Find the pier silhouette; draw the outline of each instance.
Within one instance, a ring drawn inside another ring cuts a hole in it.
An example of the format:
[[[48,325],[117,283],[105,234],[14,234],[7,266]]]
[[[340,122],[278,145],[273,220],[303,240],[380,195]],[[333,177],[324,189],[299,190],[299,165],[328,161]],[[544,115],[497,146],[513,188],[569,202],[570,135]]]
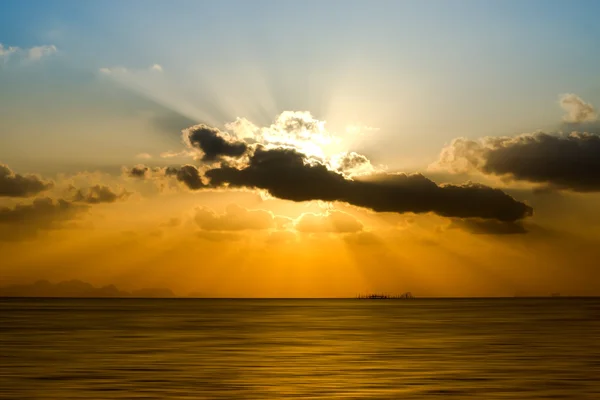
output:
[[[414,298],[414,297],[411,292],[406,292],[398,295],[378,294],[370,294],[362,295],[360,294],[355,298],[360,299],[410,299]]]

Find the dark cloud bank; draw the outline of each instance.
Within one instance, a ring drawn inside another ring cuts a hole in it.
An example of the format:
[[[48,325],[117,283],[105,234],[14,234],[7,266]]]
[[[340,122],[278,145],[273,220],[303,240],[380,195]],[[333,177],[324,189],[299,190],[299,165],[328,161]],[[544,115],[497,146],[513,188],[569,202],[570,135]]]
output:
[[[459,229],[475,234],[503,235],[522,234],[527,233],[526,229],[520,221],[512,221],[512,222],[492,220],[474,219],[453,219],[449,225],[449,229]]]
[[[572,133],[567,135],[561,134],[533,133],[514,137],[488,138],[481,141],[475,141],[464,139],[457,139],[442,152],[440,164],[452,170],[470,171],[477,170],[486,174],[504,176],[511,179],[543,184],[559,189],[565,189],[580,192],[600,192],[600,135],[592,133]]]
[[[326,201],[339,201],[381,212],[416,213],[433,212],[443,216],[467,218],[471,217],[490,218],[505,221],[512,221],[531,215],[532,209],[499,190],[476,184],[439,186],[420,174],[409,175],[401,174],[376,174],[360,179],[351,180],[317,162],[311,162],[305,155],[289,149],[276,149],[268,150],[258,147],[251,157],[247,166],[241,169],[226,166],[209,170],[205,174],[209,179],[212,186],[246,187],[264,189],[277,198],[295,201],[321,200]]]
[[[239,157],[245,154],[248,149],[246,142],[235,140],[217,129],[201,124],[185,130],[183,138],[185,143],[191,148],[203,151],[202,161],[215,161],[219,160],[223,157]]]
[[[242,168],[231,166],[224,162],[218,167],[206,170],[203,175],[196,166],[188,165],[179,168],[171,167],[164,170],[165,175],[174,176],[193,190],[224,187],[263,189],[278,198],[297,202],[315,200],[344,202],[379,212],[418,213],[433,212],[446,217],[495,219],[501,221],[515,221],[532,215],[531,207],[513,198],[500,190],[473,183],[461,185],[439,185],[419,174],[410,175],[402,174],[375,174],[351,180],[339,173],[331,170],[318,160],[309,157],[293,149],[279,148],[268,149],[257,145],[252,154],[235,152],[235,158],[248,157],[247,161]],[[202,147],[204,142],[199,140],[198,143],[202,151],[213,159],[232,156],[231,148],[226,146],[217,150],[213,147],[208,148]],[[214,131],[204,131],[208,136],[213,137]]]
[[[50,198],[37,198],[30,204],[18,204],[12,208],[6,207],[0,207],[0,241],[5,241],[25,239],[35,237],[41,231],[53,230],[62,228],[69,222],[75,220],[84,212],[88,210],[89,206],[85,204],[78,204],[62,199],[54,200]]]
[[[32,196],[51,188],[53,186],[53,182],[43,180],[39,177],[35,175],[22,175],[14,173],[7,165],[0,164],[0,197],[27,197]]]
[[[103,203],[112,203],[127,198],[131,193],[124,191],[120,193],[114,192],[110,187],[102,185],[96,185],[86,188],[77,188],[72,186],[68,189],[74,194],[68,199],[55,199],[48,197],[38,197],[30,201],[19,203],[11,207],[0,206],[0,241],[12,241],[29,239],[37,237],[40,232],[60,229],[79,219],[93,205]],[[50,181],[45,181],[35,175],[21,175],[13,173],[6,165],[0,165],[0,196],[13,197],[24,197],[33,196],[53,187],[54,183]]]

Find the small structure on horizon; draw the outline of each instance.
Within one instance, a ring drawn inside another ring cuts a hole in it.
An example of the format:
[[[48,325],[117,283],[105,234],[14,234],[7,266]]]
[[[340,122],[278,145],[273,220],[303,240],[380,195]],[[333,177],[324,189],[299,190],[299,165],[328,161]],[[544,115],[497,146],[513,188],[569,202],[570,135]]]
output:
[[[370,294],[362,295],[360,294],[355,298],[360,299],[410,299],[414,298],[414,297],[411,292],[406,292],[399,295],[376,294]]]

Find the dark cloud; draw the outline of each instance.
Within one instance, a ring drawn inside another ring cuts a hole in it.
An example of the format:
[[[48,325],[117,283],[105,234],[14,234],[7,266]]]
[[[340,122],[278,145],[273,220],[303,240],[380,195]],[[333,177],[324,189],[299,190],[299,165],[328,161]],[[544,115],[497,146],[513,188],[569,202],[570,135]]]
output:
[[[78,297],[78,298],[85,297],[93,298],[108,297],[167,298],[175,296],[170,289],[162,288],[147,288],[136,290],[129,292],[121,290],[113,285],[109,285],[101,287],[96,287],[86,282],[75,280],[52,283],[45,280],[41,280],[32,284],[10,285],[11,286],[0,287],[0,296],[5,297]]]
[[[73,197],[73,201],[86,203],[91,204],[107,203],[111,203],[124,199],[130,195],[130,193],[125,191],[119,194],[115,193],[110,187],[102,185],[96,185],[86,189],[79,189]]]
[[[296,231],[307,233],[344,233],[357,232],[363,230],[363,225],[352,216],[346,213],[338,211],[331,211],[323,214],[304,213],[298,220],[295,225]]]
[[[52,187],[54,184],[50,181],[44,181],[39,177],[35,175],[24,175],[16,174],[6,165],[0,164],[0,197],[27,197],[35,195]]]
[[[191,148],[197,149],[203,152],[202,161],[216,161],[226,157],[238,158],[245,154],[248,149],[247,143],[233,139],[228,134],[203,124],[199,124],[184,130],[183,135],[184,142]]]
[[[206,188],[207,185],[202,181],[202,176],[199,170],[195,166],[191,165],[185,165],[181,167],[167,167],[164,171],[165,176],[174,176],[178,181],[182,182],[190,188],[190,189],[195,190]]]
[[[150,167],[143,165],[137,165],[129,169],[125,167],[123,169],[125,175],[133,178],[146,180],[147,179],[160,179],[166,177],[173,177],[184,184],[192,190],[196,190],[208,187],[202,180],[202,175],[198,168],[192,165],[185,165],[178,167],[171,166],[167,167]]]
[[[351,170],[362,166],[371,163],[366,156],[354,152],[350,152],[345,154],[340,161],[340,170]]]
[[[225,213],[219,214],[207,208],[202,207],[196,209],[195,221],[200,228],[207,231],[230,231],[253,230],[264,230],[274,228],[276,224],[274,215],[268,211],[262,210],[248,210],[235,204],[231,204],[226,207]]]
[[[448,229],[459,229],[467,231],[474,234],[510,235],[515,234],[524,234],[528,232],[520,221],[500,221],[492,220],[470,219],[453,219]]]
[[[324,165],[292,149],[265,149],[258,146],[247,166],[241,169],[225,166],[208,170],[205,175],[209,178],[211,186],[247,187],[266,190],[275,197],[299,202],[312,200],[339,201],[381,212],[416,213],[433,212],[443,216],[465,218],[474,217],[507,221],[514,221],[532,215],[532,208],[516,200],[500,190],[477,184],[453,185],[439,186],[422,175],[388,174],[370,175],[369,179],[351,180],[336,172],[330,170]]]
[[[332,160],[335,167],[337,171],[348,173],[373,173],[373,167],[369,159],[365,156],[361,154],[354,152],[350,152],[348,153],[343,153],[339,155]]]
[[[517,137],[487,138],[481,141],[458,139],[442,152],[440,164],[448,166],[452,170],[477,170],[486,174],[501,175],[512,179],[544,184],[558,188],[582,192],[600,191],[600,135],[589,133],[573,133],[566,135],[553,135],[545,133],[523,134]]]
[[[0,240],[17,240],[35,237],[41,231],[59,229],[65,226],[67,222],[77,219],[81,213],[88,209],[88,205],[77,204],[61,199],[57,200],[53,200],[49,198],[39,198],[34,200],[31,204],[17,204],[14,208],[4,207],[0,207]]]
[[[133,167],[125,170],[126,174],[131,177],[138,178],[146,178],[150,172],[150,168],[144,165],[137,165]]]

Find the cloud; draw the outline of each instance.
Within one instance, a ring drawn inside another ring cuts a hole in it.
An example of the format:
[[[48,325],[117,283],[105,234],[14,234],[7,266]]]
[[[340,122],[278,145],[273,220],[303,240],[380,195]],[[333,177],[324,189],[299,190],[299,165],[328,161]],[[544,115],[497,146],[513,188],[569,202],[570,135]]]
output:
[[[150,168],[144,165],[139,164],[131,168],[124,168],[124,171],[127,176],[135,178],[149,178],[150,176],[150,172],[151,172]]]
[[[160,157],[163,158],[185,157],[190,157],[194,155],[193,153],[187,150],[182,150],[184,151],[177,152],[171,151],[167,151],[160,154]]]
[[[208,187],[203,181],[201,173],[195,166],[191,165],[185,165],[181,167],[167,167],[164,171],[165,176],[174,176],[179,181],[185,184],[189,189],[196,190]]]
[[[455,140],[442,151],[437,165],[452,172],[469,172],[478,171],[485,174],[503,176],[511,179],[549,185],[557,188],[583,192],[600,191],[600,134],[574,132],[570,134],[558,134],[536,133],[510,137],[487,138],[477,141],[460,138]]]
[[[29,48],[23,48],[12,46],[5,47],[1,42],[0,44],[0,60],[6,62],[13,58],[17,60],[34,62],[56,53],[58,50],[55,45],[46,45],[36,46]]]
[[[122,169],[123,175],[130,178],[142,180],[152,180],[159,183],[163,186],[165,178],[174,178],[190,189],[195,190],[203,189],[208,187],[203,180],[203,174],[198,168],[192,165],[185,165],[177,167],[172,166],[164,167],[151,167],[141,164],[129,168],[124,166]]]
[[[339,211],[330,211],[324,214],[306,213],[300,216],[295,225],[297,231],[305,233],[348,233],[361,231],[363,229],[363,225],[352,216],[346,213]]]
[[[472,219],[453,219],[447,229],[459,229],[467,231],[474,234],[508,235],[515,234],[524,234],[528,232],[520,221],[510,222],[490,220]]]
[[[142,164],[138,164],[132,167],[122,167],[123,175],[131,178],[144,179],[158,179],[163,178],[166,176],[177,176],[178,172],[187,166],[177,167],[150,167],[146,165]],[[194,183],[190,181],[190,184]],[[196,169],[195,167],[192,168]]]
[[[40,193],[53,187],[53,182],[43,180],[39,177],[35,175],[24,175],[16,174],[6,165],[0,164],[0,197],[28,197]]]
[[[433,212],[443,216],[464,218],[475,217],[508,221],[514,221],[532,215],[532,208],[503,192],[480,184],[448,185],[439,186],[420,174],[409,175],[401,174],[375,174],[365,178],[350,180],[339,173],[331,170],[318,161],[292,149],[267,149],[258,146],[246,166],[240,169],[229,166],[224,166],[207,170],[205,174],[210,181],[210,187],[243,187],[267,190],[273,197],[300,202],[314,200],[339,201],[380,212],[417,213]]]
[[[166,176],[172,176],[193,190],[216,188],[239,188],[260,189],[277,198],[299,202],[317,200],[329,202],[338,201],[380,212],[415,213],[432,212],[442,216],[465,218],[472,217],[513,221],[532,215],[532,208],[503,192],[480,184],[468,183],[461,185],[439,185],[419,174],[408,175],[402,174],[375,173],[370,162],[365,156],[352,152],[339,154],[331,159],[314,157],[301,146],[293,146],[255,143],[249,144],[215,128],[200,124],[183,131],[183,140],[186,145],[202,154],[202,160],[209,162],[199,167],[190,164],[179,167],[168,167],[156,173]],[[295,113],[287,112],[280,115],[270,129],[293,134],[295,139],[311,138],[314,133],[323,133],[323,121],[314,120],[309,113]],[[145,178],[149,176],[148,167],[137,166],[129,171],[130,176]],[[264,142],[266,138],[260,137],[260,141]],[[261,131],[263,136],[266,128]]]
[[[565,94],[560,97],[560,106],[568,113],[563,116],[563,121],[570,123],[576,123],[593,122],[598,119],[598,114],[593,106],[574,94]]]
[[[163,67],[159,64],[154,64],[149,67],[145,69],[140,69],[134,70],[121,66],[109,67],[105,67],[99,68],[99,73],[106,75],[124,75],[137,72],[148,72],[163,73]]]
[[[102,185],[96,185],[86,189],[78,189],[73,197],[73,201],[77,202],[81,202],[90,204],[111,203],[121,200],[126,199],[131,193],[123,191],[119,194],[115,193],[110,187]]]
[[[39,60],[43,57],[48,56],[57,52],[56,46],[52,45],[45,45],[33,47],[27,50],[28,58],[30,60],[35,61]]]
[[[163,72],[163,67],[161,65],[157,64],[153,64],[150,68],[150,70],[157,72]]]
[[[245,154],[248,148],[245,142],[235,140],[227,134],[216,129],[203,124],[199,124],[191,127],[183,131],[183,137],[184,143],[190,148],[200,150],[203,154],[202,161],[215,161],[220,160],[224,157],[238,158]]]
[[[276,117],[274,121],[270,126],[264,127],[259,127],[244,118],[237,118],[235,121],[225,124],[226,129],[230,130],[239,139],[247,141],[249,143],[259,143],[266,146],[291,147],[305,154],[324,157],[323,147],[333,143],[338,143],[341,139],[329,133],[325,128],[325,121],[319,120],[312,116],[311,112],[305,111],[284,111]]]
[[[456,174],[462,174],[480,170],[485,162],[484,157],[484,152],[485,148],[488,144],[492,145],[494,138],[486,138],[479,141],[470,140],[466,138],[456,138],[447,146],[442,149],[438,161],[430,166],[430,170],[441,171],[445,171]]]
[[[37,198],[30,204],[18,204],[12,208],[6,207],[0,207],[0,240],[16,240],[35,237],[39,231],[60,229],[64,227],[67,222],[77,219],[82,213],[88,210],[88,206],[71,202],[63,199],[55,200],[48,198]]]
[[[248,210],[235,204],[231,204],[226,207],[225,213],[219,214],[205,207],[200,207],[196,209],[196,213],[194,219],[196,223],[202,230],[209,231],[231,231],[254,230],[264,230],[276,227],[275,217],[272,213],[264,210]]]
[[[353,152],[345,152],[334,156],[331,161],[332,166],[338,171],[347,175],[370,174],[374,172],[375,170],[370,161],[366,156]]]
[[[291,146],[308,155],[323,156],[323,147],[339,140],[325,129],[325,122],[314,118],[310,112],[306,111],[285,111],[278,115],[271,127],[262,129],[260,135],[259,142],[266,144],[271,144]]]
[[[289,135],[293,135],[294,139],[309,140],[314,141],[315,135],[321,135],[325,133],[325,121],[321,121],[313,117],[311,113],[307,111],[284,111],[277,117],[271,127],[272,134],[278,134],[282,136],[281,139],[285,139]]]
[[[121,74],[126,73],[128,72],[126,68],[122,67],[114,67],[110,68],[106,67],[103,67],[99,69],[99,71],[100,73],[108,75],[117,73]]]
[[[1,43],[0,44],[0,57],[6,57],[6,58],[12,55],[13,54],[17,53],[20,49],[17,47],[12,46],[6,47]]]
[[[136,155],[136,158],[143,159],[150,159],[153,157],[150,154],[146,153],[141,153]]]
[[[255,139],[259,134],[260,128],[245,118],[241,118],[237,117],[235,121],[225,124],[225,128],[233,132],[237,138],[242,139]]]

